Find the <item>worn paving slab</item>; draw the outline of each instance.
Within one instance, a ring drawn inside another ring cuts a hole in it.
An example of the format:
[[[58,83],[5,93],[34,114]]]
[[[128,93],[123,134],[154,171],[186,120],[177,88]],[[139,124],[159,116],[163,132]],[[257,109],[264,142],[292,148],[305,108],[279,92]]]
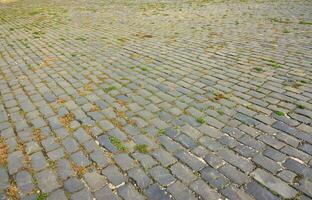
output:
[[[7,199],[136,199],[260,199],[312,199],[312,29],[312,2],[303,0],[245,1],[165,0],[161,1],[149,0],[128,1],[34,0],[17,1],[11,0],[0,0],[0,198]]]

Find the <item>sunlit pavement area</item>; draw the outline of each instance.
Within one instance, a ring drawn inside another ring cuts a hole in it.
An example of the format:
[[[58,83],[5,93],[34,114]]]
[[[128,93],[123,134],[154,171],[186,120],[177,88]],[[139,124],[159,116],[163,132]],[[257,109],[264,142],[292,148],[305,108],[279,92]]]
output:
[[[312,197],[312,1],[266,0],[240,0],[221,1],[199,0],[114,0],[83,0],[0,0],[0,199],[61,200],[65,199],[82,200],[94,199],[107,200],[114,199],[135,200],[148,199],[152,200],[231,199],[297,199],[308,200]]]

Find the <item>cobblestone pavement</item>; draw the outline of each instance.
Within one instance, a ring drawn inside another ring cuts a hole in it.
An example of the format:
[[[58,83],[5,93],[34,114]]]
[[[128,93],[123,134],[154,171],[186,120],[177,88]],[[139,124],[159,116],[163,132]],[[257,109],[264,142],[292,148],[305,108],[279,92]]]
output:
[[[138,0],[132,1],[30,0],[16,1],[0,0],[0,177],[0,199],[75,200],[101,199],[150,200],[231,199],[312,199],[312,14],[312,1],[297,0],[255,1],[207,1],[203,0],[175,1]]]

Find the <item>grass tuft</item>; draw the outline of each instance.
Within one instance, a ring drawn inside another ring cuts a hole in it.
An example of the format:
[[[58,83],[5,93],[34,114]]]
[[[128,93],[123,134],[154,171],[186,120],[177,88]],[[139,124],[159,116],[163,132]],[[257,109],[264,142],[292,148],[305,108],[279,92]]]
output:
[[[274,113],[279,116],[285,116],[285,113],[281,111],[275,111]]]
[[[139,153],[144,153],[144,154],[148,153],[148,145],[144,144],[136,144],[138,145],[134,145],[136,146],[134,147],[136,151],[141,152]]]

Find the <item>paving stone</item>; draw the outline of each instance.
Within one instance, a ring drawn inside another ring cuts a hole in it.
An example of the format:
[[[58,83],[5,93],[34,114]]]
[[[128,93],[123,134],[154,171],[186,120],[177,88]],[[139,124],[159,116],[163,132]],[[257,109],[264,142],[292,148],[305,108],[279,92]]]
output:
[[[91,161],[84,155],[82,151],[79,151],[71,155],[71,157],[74,163],[79,166],[84,167],[85,167],[91,164]]]
[[[124,185],[117,189],[118,193],[123,199],[128,200],[136,199],[141,200],[141,199],[143,200],[144,198],[134,187],[132,184],[127,184],[125,185]]]
[[[63,190],[57,190],[49,194],[49,197],[48,195],[47,200],[66,200],[68,199],[65,194]]]
[[[65,180],[73,175],[74,175],[74,171],[71,167],[70,162],[64,159],[59,159],[61,160],[58,160],[56,164],[57,168],[57,172],[59,177],[63,180]]]
[[[97,150],[92,153],[90,155],[91,161],[92,159],[95,163],[96,162],[97,165],[102,168],[106,167],[109,163],[109,161],[106,155],[102,151],[98,150]]]
[[[74,200],[91,200],[93,199],[92,195],[88,189],[86,188],[84,188],[84,189],[71,195],[71,198],[69,199]]]
[[[47,152],[57,149],[60,145],[55,142],[55,138],[53,137],[49,137],[43,140],[42,141],[41,143],[44,148]]]
[[[137,168],[133,168],[130,170],[128,172],[129,177],[130,177],[135,180],[136,184],[141,188],[145,188],[152,183],[152,181],[145,173],[141,168],[135,167]]]
[[[149,174],[161,185],[163,186],[167,186],[174,182],[176,179],[170,174],[168,170],[160,166],[155,166],[157,167],[152,168],[149,170]]]
[[[72,153],[75,152],[79,149],[79,145],[76,140],[71,137],[66,137],[66,138],[62,140],[62,143],[65,148],[65,149],[68,153]]]
[[[229,180],[223,175],[216,170],[210,167],[205,167],[204,169],[200,171],[201,177],[206,182],[210,185],[218,189],[222,189],[223,188],[227,185],[229,184]]]
[[[251,174],[255,179],[256,180],[267,187],[271,190],[282,196],[284,198],[294,198],[298,192],[289,186],[284,182],[261,169],[258,168],[253,172]]]
[[[41,171],[41,170],[46,168],[48,165],[48,163],[45,158],[43,154],[41,153],[43,152],[38,152],[30,156],[30,160],[32,168],[36,171]]]
[[[218,156],[219,155],[226,161],[237,167],[246,173],[248,173],[252,171],[254,167],[252,163],[247,160],[243,158],[238,156],[231,151],[225,149],[218,152]]]
[[[117,197],[116,196],[111,190],[108,186],[106,186],[101,189],[95,192],[95,198],[98,199],[113,200],[117,200]]]
[[[193,196],[191,191],[185,186],[180,182],[178,181],[169,186],[167,190],[172,194],[175,199],[180,200],[184,200],[189,199],[187,200],[196,199],[195,196]]]
[[[102,173],[110,182],[116,186],[117,186],[125,182],[126,181],[126,177],[119,171],[118,167],[114,166],[116,165],[113,165],[109,166],[102,170]]]
[[[47,193],[48,193],[60,187],[60,184],[58,183],[55,175],[51,170],[47,169],[47,170],[42,171],[37,174],[36,176],[38,180],[38,185],[41,191]]]
[[[61,148],[54,150],[48,153],[47,154],[50,160],[51,159],[53,161],[59,160],[59,159],[64,157],[65,156],[64,152],[65,151]]]
[[[269,200],[275,200],[279,199],[278,197],[274,195],[264,187],[257,183],[258,182],[253,181],[249,183],[248,183],[246,187],[246,192],[248,193],[253,197],[258,200],[266,199]]]
[[[307,161],[311,159],[311,156],[297,149],[290,146],[285,146],[282,150],[281,148],[281,152],[282,152],[290,156],[292,156],[300,159],[304,161]]]
[[[113,158],[119,167],[121,167],[122,170],[126,171],[136,166],[136,163],[134,161],[129,155],[125,154],[117,154],[119,155],[114,155]]]
[[[274,174],[275,174],[283,168],[276,162],[275,162],[272,160],[266,157],[259,154],[254,157],[253,157],[252,161],[260,166],[261,166],[265,169],[273,173]]]
[[[14,152],[9,154],[8,157],[8,171],[10,175],[11,173],[11,175],[17,172],[24,167],[24,158],[22,152],[18,151],[16,151]]]
[[[200,198],[206,199],[204,200],[213,199],[221,199],[221,195],[217,193],[218,192],[214,190],[203,181],[202,180],[198,180],[194,182],[189,187],[196,193],[202,197]]]
[[[169,167],[167,166],[171,165],[177,161],[177,159],[176,159],[169,153],[168,152],[161,149],[159,149],[155,151],[151,154],[165,167]]]
[[[205,167],[206,165],[203,160],[199,158],[194,155],[184,151],[180,151],[182,152],[178,152],[176,155],[177,158],[190,167],[191,167],[192,170],[197,171],[198,171]]]
[[[32,141],[27,143],[26,142],[25,147],[26,153],[29,155],[40,150],[40,147],[36,142]]]
[[[241,199],[252,200],[253,198],[243,191],[239,189],[232,185],[231,185],[229,186],[228,186],[220,191],[220,193],[229,199],[237,199],[237,200]]]
[[[190,169],[183,165],[179,163],[177,163],[170,167],[171,172],[177,177],[184,183],[187,185],[188,185],[192,182],[197,178]]]
[[[64,189],[70,193],[72,193],[76,192],[80,190],[84,187],[84,185],[82,181],[75,177],[71,177],[73,178],[70,178],[64,182]]]
[[[281,171],[279,174],[278,172],[278,177],[279,177],[283,180],[289,183],[292,183],[296,176],[297,176],[296,174],[292,172],[287,170],[285,170]]]
[[[283,164],[284,167],[289,170],[306,177],[312,178],[312,170],[311,168],[306,166],[297,160],[290,158],[291,159],[287,159]]]
[[[18,188],[22,195],[23,196],[28,193],[32,192],[33,188],[34,190],[34,184],[33,186],[31,174],[26,171],[21,171],[16,174],[16,183]]]
[[[0,170],[0,190],[2,190],[2,191],[6,189],[9,185],[9,177],[8,173],[6,169],[1,167]]]
[[[98,190],[106,184],[106,180],[105,177],[101,175],[96,172],[90,172],[92,173],[88,173],[84,174],[84,178],[86,182],[91,190],[91,191],[95,191]]]
[[[133,156],[136,160],[139,160],[140,164],[146,169],[152,168],[153,166],[157,165],[157,163],[155,159],[154,159],[149,155],[144,154],[140,153],[134,153]]]
[[[270,148],[266,149],[263,153],[263,155],[264,155],[273,160],[280,162],[285,160],[286,159],[286,155],[282,153],[281,152],[276,150],[272,148]]]
[[[170,194],[165,193],[165,191],[161,190],[160,186],[156,184],[154,184],[150,186],[145,190],[144,194],[147,196],[148,199],[153,200],[167,200],[171,199],[169,195]]]
[[[239,185],[240,185],[244,184],[248,182],[248,177],[243,173],[238,170],[234,167],[228,164],[226,164],[224,165],[217,170],[227,177],[233,182]]]

